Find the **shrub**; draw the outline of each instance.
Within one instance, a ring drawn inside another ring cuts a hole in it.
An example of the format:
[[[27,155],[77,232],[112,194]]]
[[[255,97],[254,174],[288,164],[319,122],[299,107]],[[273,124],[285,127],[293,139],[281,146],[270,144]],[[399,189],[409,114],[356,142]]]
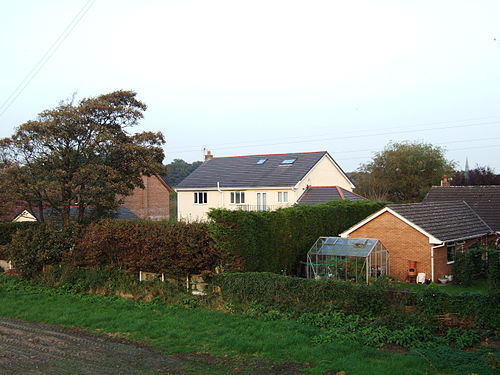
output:
[[[221,209],[210,210],[209,217],[214,221],[210,228],[210,233],[220,253],[228,257],[229,262],[226,262],[226,267],[233,270],[241,270],[253,272],[267,272],[300,274],[299,261],[304,260],[307,252],[319,236],[335,236],[384,206],[385,204],[365,201],[361,202],[352,202],[340,201],[311,206],[307,205],[285,208],[274,211],[237,211]],[[241,263],[230,263],[239,258]]]
[[[466,251],[461,252],[457,254],[457,258],[454,264],[455,281],[459,284],[467,286],[471,284],[473,280],[479,277],[484,277],[488,279],[488,284],[493,291],[500,286],[500,250],[492,247],[479,247],[475,248],[471,248]]]
[[[203,223],[132,221],[122,221],[105,220],[89,225],[83,232],[71,252],[65,253],[65,261],[75,266],[96,267],[106,266],[114,268],[124,268],[130,270],[163,273],[174,276],[183,276],[187,273],[199,273],[204,270],[213,270],[219,262],[219,256],[213,246],[208,234],[207,224]]]
[[[89,269],[73,267],[65,265],[48,267],[34,278],[35,283],[51,287],[58,288],[74,293],[96,293],[106,295],[113,295],[124,296],[137,300],[176,304],[182,304],[183,300],[190,297],[184,286],[169,282],[162,282],[158,280],[147,282],[140,282],[136,272],[130,272],[118,269],[107,269],[103,268]]]
[[[22,276],[31,277],[41,270],[45,265],[58,264],[61,260],[63,253],[68,251],[73,246],[75,234],[79,231],[80,227],[66,227],[61,229],[48,224],[41,224],[41,225],[25,227],[23,231],[18,231],[12,236],[12,240],[6,247],[9,260],[11,260],[14,268],[21,272]]]
[[[5,222],[0,224],[0,246],[9,244],[13,235],[19,230],[22,230],[40,225],[38,222]]]
[[[374,324],[383,325],[393,330],[402,330],[403,335],[405,327],[412,326],[427,330],[445,332],[449,327],[472,328],[486,330],[496,330],[500,325],[500,316],[497,310],[500,303],[500,293],[451,295],[434,288],[427,288],[415,293],[394,289],[390,286],[384,284],[373,286],[338,281],[331,279],[313,280],[267,273],[228,273],[215,275],[212,282],[221,288],[223,301],[235,304],[242,304],[248,306],[259,306],[260,311],[276,310],[292,317],[299,317],[323,328],[330,328],[343,320],[343,324],[357,324],[337,313],[348,315],[354,314],[372,319]],[[405,312],[405,307],[409,304],[414,307],[411,313]],[[308,312],[314,315],[303,315]]]

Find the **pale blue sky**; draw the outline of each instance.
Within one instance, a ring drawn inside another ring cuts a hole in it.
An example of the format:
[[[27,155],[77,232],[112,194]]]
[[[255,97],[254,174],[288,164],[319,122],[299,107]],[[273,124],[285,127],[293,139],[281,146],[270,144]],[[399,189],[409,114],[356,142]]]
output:
[[[204,146],[218,156],[249,154],[328,150],[346,171],[352,171],[391,141],[423,141],[446,147],[448,157],[463,166],[467,155],[471,166],[488,164],[500,174],[500,0],[365,1],[185,0],[171,1],[135,0],[19,0],[0,3],[0,77],[0,137],[9,136],[17,126],[76,92],[78,98],[93,96],[119,89],[134,89],[149,108],[137,130],[162,131],[166,137],[166,163],[177,157],[188,161],[201,160]],[[91,5],[88,11],[17,97],[16,89],[80,11]]]

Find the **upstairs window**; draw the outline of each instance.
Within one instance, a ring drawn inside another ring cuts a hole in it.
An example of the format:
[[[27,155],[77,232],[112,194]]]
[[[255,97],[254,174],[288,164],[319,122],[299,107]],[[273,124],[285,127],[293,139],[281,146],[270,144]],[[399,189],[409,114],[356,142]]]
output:
[[[284,165],[289,165],[293,164],[296,160],[297,159],[286,159],[282,161],[281,164]]]
[[[288,201],[288,192],[278,192],[278,203],[287,203]]]
[[[195,192],[194,195],[194,203],[197,204],[207,204],[208,201],[207,192]]]
[[[245,202],[245,192],[231,192],[231,204],[244,204]]]
[[[261,159],[259,160],[258,160],[256,164],[259,165],[263,164],[268,160],[266,159]]]

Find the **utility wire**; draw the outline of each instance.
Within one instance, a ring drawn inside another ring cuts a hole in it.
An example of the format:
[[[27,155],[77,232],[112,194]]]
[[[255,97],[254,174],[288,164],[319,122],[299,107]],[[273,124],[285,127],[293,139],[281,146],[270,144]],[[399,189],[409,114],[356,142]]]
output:
[[[500,144],[496,144],[498,145],[491,145],[483,146],[485,145],[480,146],[476,146],[461,148],[447,150],[447,152],[450,151],[460,151],[472,149],[485,148],[494,148],[499,147],[500,149]],[[371,156],[356,156],[358,157],[339,158],[335,158],[335,160],[340,161],[352,160],[363,159],[369,159],[373,157]]]
[[[214,147],[214,149],[221,150],[228,149],[256,147],[265,146],[269,146],[289,144],[298,144],[331,140],[342,140],[356,138],[362,138],[386,135],[390,135],[410,133],[448,129],[452,129],[487,125],[498,124],[497,120],[492,122],[487,122],[471,124],[447,126],[408,130],[394,131],[373,133],[367,134],[342,136],[324,137],[306,140],[281,142],[263,143],[222,147]],[[199,149],[186,149],[184,150],[170,151],[165,153],[168,154],[183,152],[199,152]]]
[[[63,43],[94,4],[96,0],[88,0],[50,47],[19,84],[15,89],[3,103],[0,107],[0,117],[4,114],[16,100],[35,77],[60,47]]]
[[[464,122],[478,121],[492,119],[499,119],[500,115],[496,115],[492,116],[484,117],[458,120],[452,120],[436,122],[430,122],[411,125],[406,125],[393,127],[377,128],[377,130],[395,130],[403,128],[405,129],[418,127],[425,126],[437,125],[450,124],[454,124]],[[210,146],[219,150],[220,146],[232,145],[230,146],[246,145],[254,143],[258,144],[258,140],[253,141],[237,142],[222,143],[214,145]],[[200,146],[195,146],[191,149],[180,149],[172,148],[169,153],[173,153],[172,151],[182,152],[189,151],[197,151],[206,146],[202,145],[198,145]],[[280,141],[284,140],[293,139],[300,139],[305,142],[304,138],[310,138],[311,137],[297,136],[290,136],[288,137],[279,137]],[[343,132],[343,135],[350,134],[365,133],[370,131],[370,129],[361,129],[347,132]],[[333,133],[327,134],[326,132],[321,139],[326,135],[333,135]],[[339,138],[335,136],[337,139]]]

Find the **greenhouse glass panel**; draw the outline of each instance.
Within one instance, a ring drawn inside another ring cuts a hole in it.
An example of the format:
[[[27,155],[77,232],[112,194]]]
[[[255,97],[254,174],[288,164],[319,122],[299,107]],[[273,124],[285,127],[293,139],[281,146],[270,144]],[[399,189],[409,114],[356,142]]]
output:
[[[389,254],[387,250],[378,239],[365,238],[320,237],[311,248],[307,255],[306,272],[308,278],[335,278],[345,280],[360,281],[364,281],[368,283],[370,278],[376,278],[389,274]]]

